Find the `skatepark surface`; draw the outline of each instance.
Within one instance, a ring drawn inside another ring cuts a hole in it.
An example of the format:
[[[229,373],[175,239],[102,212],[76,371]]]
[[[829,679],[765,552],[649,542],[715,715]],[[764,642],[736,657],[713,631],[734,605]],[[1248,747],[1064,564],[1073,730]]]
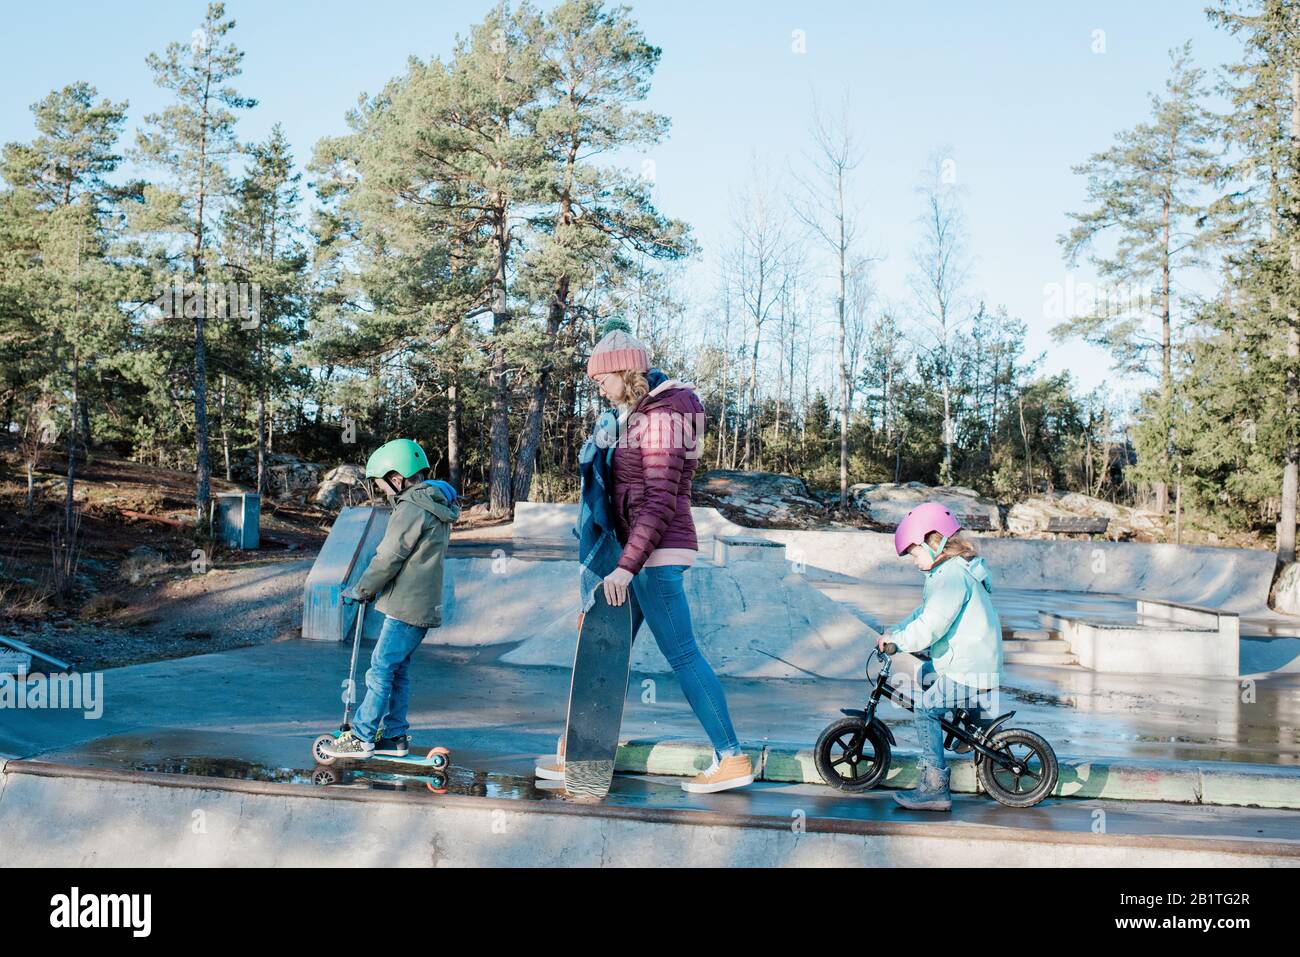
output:
[[[807,783],[762,780],[742,793],[686,796],[673,776],[620,774],[605,805],[574,805],[533,785],[529,770],[538,756],[552,753],[563,721],[568,675],[564,669],[505,666],[478,649],[423,648],[416,652],[411,717],[416,745],[451,747],[454,766],[446,795],[431,794],[425,782],[370,763],[364,775],[341,765],[337,784],[313,787],[309,741],[340,718],[339,684],[349,650],[337,644],[295,640],[216,654],[118,669],[105,673],[103,717],[91,721],[72,711],[11,711],[0,734],[0,753],[11,759],[0,776],[0,832],[45,834],[9,844],[5,862],[132,863],[431,863],[402,850],[401,827],[432,827],[422,807],[447,811],[442,863],[666,863],[662,854],[695,854],[693,842],[703,841],[724,859],[752,863],[916,863],[919,845],[937,841],[933,853],[952,863],[1079,863],[1300,863],[1300,810],[1053,797],[1028,812],[1005,809],[983,796],[957,794],[954,814],[941,824],[894,808],[887,791],[849,796]],[[1234,705],[1236,685],[1228,681],[1215,708],[1197,712],[1178,704],[1178,689],[1129,678],[1011,667],[1007,679],[1017,721],[1046,734],[1061,756],[1107,754],[1142,762],[1136,777],[1147,784],[1194,762],[1236,762],[1244,771],[1300,777],[1300,749],[1293,733],[1297,677],[1282,676],[1250,707]],[[822,726],[865,691],[864,681],[723,679],[745,746],[788,755],[811,744]],[[640,674],[631,677],[624,731],[632,740],[699,744],[701,736],[673,678]],[[209,807],[260,836],[231,834],[228,843],[175,844],[194,810]],[[456,843],[477,816],[494,813],[513,823],[523,844],[482,842],[475,852]],[[316,832],[327,827],[358,828],[381,846],[349,851]],[[320,803],[339,796],[399,801],[382,820],[349,817],[377,807]],[[902,712],[885,712],[905,753],[915,742]],[[639,847],[640,858],[609,855],[614,840]],[[654,826],[657,835],[638,845],[625,829]],[[583,836],[600,832],[601,842],[579,854]],[[685,837],[660,833],[679,824],[696,825]],[[802,853],[786,845],[788,833],[801,834]],[[547,813],[519,818],[513,804]],[[1028,843],[1009,853],[1004,846],[1012,836]],[[851,855],[842,858],[845,835],[855,835]],[[718,859],[702,852],[690,864]]]
[[[874,533],[760,533],[785,542],[792,567],[694,568],[692,604],[707,655],[716,658],[742,744],[756,757],[762,780],[743,792],[687,796],[677,778],[708,761],[702,733],[647,631],[638,638],[623,725],[620,773],[606,803],[581,806],[533,785],[535,758],[552,753],[564,722],[577,600],[572,545],[543,523],[541,533],[455,544],[448,565],[458,606],[415,654],[410,718],[416,745],[450,747],[455,764],[444,794],[430,794],[428,782],[375,765],[341,770],[334,784],[312,784],[311,739],[338,724],[350,647],[339,642],[294,640],[104,671],[102,718],[71,710],[7,710],[0,728],[0,833],[17,836],[2,863],[160,863],[507,863],[1096,864],[1294,864],[1300,861],[1300,748],[1300,624],[1263,606],[1254,555],[1153,552],[1175,598],[1233,607],[1242,616],[1241,671],[1253,680],[1094,673],[1085,669],[1008,664],[1000,707],[1053,743],[1070,787],[1031,810],[1007,810],[984,796],[956,793],[953,814],[941,820],[896,809],[887,790],[849,796],[809,782],[807,749],[842,707],[861,707],[868,685],[859,675],[871,637],[915,607],[922,581],[869,538],[816,538]],[[1123,622],[1133,614],[1133,596],[1159,590],[1152,572],[1080,549],[1094,543],[990,541],[990,546],[1055,545],[1043,566],[1059,576],[1089,554],[1104,573],[1042,589],[1043,575],[1020,567],[1035,553],[1002,555],[998,608],[1011,629],[1035,630],[1043,606]],[[887,702],[880,712],[899,740],[889,786],[903,786],[916,741],[908,715]],[[197,808],[211,810],[221,841],[193,839],[186,823]],[[490,819],[489,838],[466,843],[463,836]],[[402,839],[412,829],[428,835],[424,843]],[[281,574],[307,575],[301,562]]]

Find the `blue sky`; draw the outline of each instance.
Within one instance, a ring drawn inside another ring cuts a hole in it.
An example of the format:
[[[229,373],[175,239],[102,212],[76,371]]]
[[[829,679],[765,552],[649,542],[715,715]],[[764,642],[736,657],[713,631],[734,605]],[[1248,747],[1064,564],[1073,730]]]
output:
[[[688,272],[689,286],[703,297],[729,226],[729,199],[756,154],[778,170],[801,164],[813,90],[828,105],[849,91],[856,133],[866,153],[856,183],[867,245],[887,257],[876,268],[881,295],[904,306],[920,201],[913,189],[931,152],[950,147],[964,193],[969,247],[974,259],[968,293],[1007,308],[1029,324],[1031,352],[1047,350],[1047,371],[1070,370],[1087,389],[1104,383],[1118,397],[1129,387],[1112,376],[1106,356],[1081,344],[1056,345],[1047,334],[1053,320],[1044,315],[1044,286],[1068,279],[1056,240],[1083,199],[1083,182],[1069,170],[1147,114],[1149,92],[1161,90],[1168,68],[1167,50],[1191,38],[1199,65],[1213,68],[1236,57],[1236,41],[1208,25],[1201,0],[1153,0],[1080,4],[1004,3],[793,3],[657,0],[630,4],[648,39],[664,49],[649,105],[673,119],[670,138],[653,152],[660,208],[691,223],[704,252]],[[345,131],[343,116],[362,92],[374,92],[403,69],[407,56],[446,55],[454,40],[493,5],[489,2],[255,2],[231,0],[226,9],[238,22],[232,37],[248,55],[237,88],[260,103],[239,122],[242,139],[262,139],[279,120],[302,164],[320,137]],[[26,4],[6,12],[8,40],[0,71],[0,141],[29,140],[33,134],[29,105],[55,88],[84,78],[113,100],[130,99],[129,140],[141,117],[165,104],[144,61],[147,53],[190,36],[206,5],[196,0],[161,2]],[[792,50],[793,31],[802,31],[806,51]]]

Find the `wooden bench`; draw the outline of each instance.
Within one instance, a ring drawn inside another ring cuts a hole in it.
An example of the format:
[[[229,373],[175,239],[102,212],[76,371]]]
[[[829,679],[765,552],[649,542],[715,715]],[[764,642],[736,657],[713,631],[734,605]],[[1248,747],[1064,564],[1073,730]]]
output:
[[[1045,531],[1052,533],[1077,534],[1105,534],[1109,523],[1109,518],[1081,517],[1053,517],[1049,519]]]

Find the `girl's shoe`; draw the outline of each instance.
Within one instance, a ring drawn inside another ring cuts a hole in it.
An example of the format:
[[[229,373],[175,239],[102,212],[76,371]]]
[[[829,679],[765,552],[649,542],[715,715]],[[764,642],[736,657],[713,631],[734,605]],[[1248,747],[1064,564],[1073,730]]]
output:
[[[535,775],[538,779],[546,781],[564,781],[565,777],[565,772],[563,763],[557,759],[552,761],[540,762],[535,766]]]
[[[349,730],[340,735],[330,743],[321,746],[321,750],[327,755],[333,758],[354,759],[362,759],[372,757],[375,747],[373,743],[360,739]]]
[[[381,737],[375,742],[373,753],[377,756],[387,756],[404,757],[409,755],[410,738],[408,734],[396,737]]]
[[[892,796],[896,802],[905,808],[914,810],[951,811],[951,801],[949,789],[950,769],[925,766],[920,769],[920,780],[917,788],[910,790],[897,792]]]
[[[743,754],[726,756],[719,761],[716,757],[711,767],[690,780],[681,785],[684,791],[694,793],[713,793],[741,787],[751,784],[754,780],[754,771],[749,756]]]

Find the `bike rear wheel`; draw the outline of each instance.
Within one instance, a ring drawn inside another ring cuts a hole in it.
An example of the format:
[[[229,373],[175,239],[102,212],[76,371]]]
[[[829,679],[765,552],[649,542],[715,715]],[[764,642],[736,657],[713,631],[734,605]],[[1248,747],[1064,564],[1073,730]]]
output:
[[[891,760],[890,746],[882,731],[874,724],[868,725],[859,717],[846,717],[827,727],[822,733],[815,746],[814,753],[817,770],[826,784],[836,789],[851,792],[865,791],[877,786],[887,774]]]
[[[980,760],[978,772],[981,785],[998,802],[1008,807],[1025,808],[1034,806],[1052,793],[1057,783],[1059,772],[1057,758],[1050,744],[1038,734],[1022,729],[1009,729],[997,733],[987,746],[1018,767],[1019,771],[1002,765],[986,757]]]

